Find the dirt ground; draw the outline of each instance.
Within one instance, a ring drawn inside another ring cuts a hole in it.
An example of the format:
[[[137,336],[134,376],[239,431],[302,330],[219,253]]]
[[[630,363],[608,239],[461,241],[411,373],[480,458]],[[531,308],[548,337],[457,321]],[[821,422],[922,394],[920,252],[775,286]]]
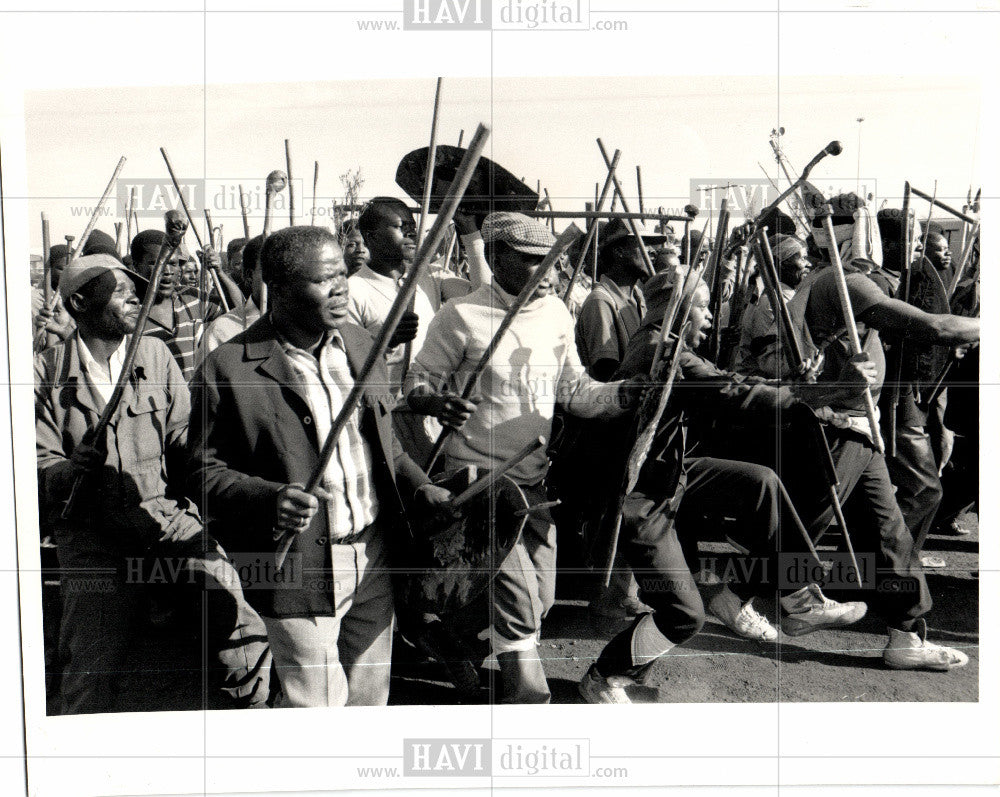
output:
[[[701,633],[657,663],[650,682],[660,688],[664,702],[889,701],[977,701],[979,672],[978,651],[979,628],[978,527],[975,516],[966,516],[974,530],[972,536],[930,535],[925,549],[946,559],[947,569],[927,572],[935,606],[927,618],[931,640],[962,648],[971,658],[967,667],[947,673],[890,671],[880,658],[886,639],[884,628],[871,616],[848,628],[793,638],[780,636],[776,644],[744,641],[710,617]],[[195,710],[221,707],[207,697],[202,681],[200,644],[185,628],[162,620],[145,626],[125,671],[117,711]],[[560,595],[544,626],[541,650],[554,703],[580,703],[576,685],[612,634],[613,629],[598,630],[590,623],[586,599],[572,595]],[[396,644],[390,704],[437,704],[488,703],[496,674],[495,660],[488,660],[481,669],[480,693],[464,699],[447,681],[443,667]],[[58,588],[50,584],[44,591],[47,622],[58,612]],[[757,601],[757,609],[773,617],[775,605]],[[55,701],[50,701],[50,713],[57,711]]]

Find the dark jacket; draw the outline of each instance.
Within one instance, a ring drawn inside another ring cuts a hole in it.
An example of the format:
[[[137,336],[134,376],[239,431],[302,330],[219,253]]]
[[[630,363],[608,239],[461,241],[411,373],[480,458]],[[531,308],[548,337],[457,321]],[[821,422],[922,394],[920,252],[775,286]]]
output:
[[[280,578],[274,574],[276,500],[280,488],[291,483],[307,483],[319,459],[320,441],[302,388],[267,316],[210,353],[191,385],[193,399],[189,451],[189,493],[200,506],[210,530],[234,559],[249,603],[262,614],[274,617],[331,616],[335,614],[326,512],[317,512],[309,528],[296,536]],[[376,523],[387,538],[399,534],[410,536],[403,501],[429,479],[401,449],[391,430],[391,399],[383,390],[390,383],[383,360],[378,360],[360,404],[360,430],[371,450],[374,485],[380,508]],[[373,342],[369,334],[360,327],[347,323],[340,327],[352,375],[357,375]]]

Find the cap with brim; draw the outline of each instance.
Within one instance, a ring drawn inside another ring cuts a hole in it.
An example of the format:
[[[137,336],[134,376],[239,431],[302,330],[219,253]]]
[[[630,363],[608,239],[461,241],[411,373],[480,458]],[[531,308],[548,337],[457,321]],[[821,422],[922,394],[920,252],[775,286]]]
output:
[[[695,278],[695,271],[689,269],[685,266],[679,266],[674,269],[659,272],[647,280],[642,287],[643,295],[646,305],[646,310],[641,319],[641,328],[654,327],[658,328],[662,323],[663,316],[670,301],[675,285],[682,280],[686,280],[684,287],[684,297],[688,299],[703,282],[701,278]]]
[[[74,259],[63,271],[59,283],[59,293],[64,300],[79,290],[90,281],[100,276],[107,271],[118,271],[130,277],[135,284],[137,292],[143,293],[148,284],[148,280],[131,270],[124,267],[120,261],[107,254],[100,253]]]
[[[619,218],[615,218],[608,223],[605,229],[601,232],[600,247],[602,249],[611,244],[621,240],[635,237],[630,224]],[[666,236],[653,231],[643,222],[637,220],[636,225],[641,239],[647,244],[655,245],[665,243]]]
[[[556,242],[555,238],[544,224],[520,213],[506,212],[493,213],[487,216],[481,228],[481,235],[485,243],[502,241],[515,250],[526,254],[537,255],[547,255]]]

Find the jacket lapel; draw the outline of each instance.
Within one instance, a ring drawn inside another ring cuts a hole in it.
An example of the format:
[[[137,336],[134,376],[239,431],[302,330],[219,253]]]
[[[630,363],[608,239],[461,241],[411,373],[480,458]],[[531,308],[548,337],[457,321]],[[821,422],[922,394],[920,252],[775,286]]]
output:
[[[275,331],[268,317],[262,317],[247,330],[244,350],[246,361],[258,361],[256,370],[273,380],[284,390],[290,391],[301,403],[300,412],[311,413],[306,392],[277,339]],[[311,434],[315,438],[315,431]]]

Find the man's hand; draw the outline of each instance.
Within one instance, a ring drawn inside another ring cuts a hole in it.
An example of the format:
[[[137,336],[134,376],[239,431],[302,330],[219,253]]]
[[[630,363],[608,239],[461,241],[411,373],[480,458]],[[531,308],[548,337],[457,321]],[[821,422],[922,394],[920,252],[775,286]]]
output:
[[[222,263],[220,254],[214,250],[211,246],[206,246],[201,250],[197,250],[197,255],[203,267],[207,266],[220,271]]]
[[[450,507],[454,496],[450,491],[443,487],[431,483],[427,483],[418,488],[414,494],[415,509],[427,519],[436,519],[443,523],[449,523],[457,517],[457,512]]]
[[[453,215],[453,219],[457,233],[461,236],[477,232],[478,231],[476,226],[474,217],[468,214],[457,211]]]
[[[411,395],[408,399],[409,406],[417,413],[435,416],[443,425],[457,431],[463,427],[476,410],[481,398],[477,396],[467,400],[445,388],[443,392],[420,395]]]
[[[317,488],[318,495],[306,492],[303,484],[295,483],[284,487],[278,492],[274,530],[287,533],[298,534],[307,529],[313,518],[319,510],[321,500],[327,501],[333,499],[330,494],[321,488]]]
[[[89,439],[81,442],[75,448],[69,460],[75,476],[93,473],[103,466],[107,457],[106,449],[93,444]]]
[[[875,365],[864,352],[854,356],[844,364],[838,379],[850,398],[855,398],[862,395],[871,386],[875,384],[878,378],[877,369]]]
[[[626,380],[622,381],[619,387],[619,402],[624,409],[631,409],[637,406],[643,400],[645,393],[652,385],[652,381],[648,375],[640,373]]]
[[[419,324],[419,319],[416,313],[412,311],[405,311],[402,316],[391,337],[388,346],[392,348],[404,343],[412,341],[415,337],[417,333]]]

